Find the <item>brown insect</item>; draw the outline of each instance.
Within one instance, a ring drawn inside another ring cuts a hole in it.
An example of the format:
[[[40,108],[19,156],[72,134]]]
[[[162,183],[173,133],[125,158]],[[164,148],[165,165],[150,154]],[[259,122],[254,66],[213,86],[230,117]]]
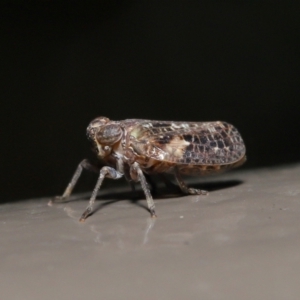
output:
[[[140,182],[146,197],[149,210],[152,217],[156,217],[154,202],[144,174],[167,173],[173,173],[181,190],[187,194],[207,194],[206,191],[188,187],[181,178],[181,174],[200,176],[209,174],[218,173],[239,166],[246,161],[245,146],[241,136],[234,126],[223,121],[205,122],[188,122],[156,121],[137,119],[129,119],[121,121],[112,121],[105,117],[98,117],[91,122],[87,129],[87,137],[91,141],[99,159],[103,161],[106,165],[99,170],[99,176],[88,205],[79,221],[84,221],[92,212],[97,193],[105,177],[118,179],[124,176],[130,182]],[[62,196],[54,198],[54,202],[63,201],[69,197],[83,169],[94,170],[98,169],[84,159],[78,166],[71,180]]]

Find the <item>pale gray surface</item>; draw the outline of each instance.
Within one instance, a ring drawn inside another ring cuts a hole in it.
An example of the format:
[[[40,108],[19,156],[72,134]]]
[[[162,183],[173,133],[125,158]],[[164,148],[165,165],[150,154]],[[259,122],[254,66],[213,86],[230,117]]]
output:
[[[0,205],[1,224],[0,298],[9,300],[62,299],[173,299],[242,299],[287,300],[300,298],[300,165],[277,168],[234,172],[210,181],[242,180],[241,184],[211,190],[208,196],[181,196],[156,199],[157,219],[153,222],[144,208],[145,201],[139,200],[142,207],[128,201],[130,193],[122,192],[110,195],[106,201],[107,189],[101,192],[98,204],[112,201],[114,197],[119,200],[101,208],[83,224],[77,222],[87,203],[85,199],[48,207],[46,198]]]

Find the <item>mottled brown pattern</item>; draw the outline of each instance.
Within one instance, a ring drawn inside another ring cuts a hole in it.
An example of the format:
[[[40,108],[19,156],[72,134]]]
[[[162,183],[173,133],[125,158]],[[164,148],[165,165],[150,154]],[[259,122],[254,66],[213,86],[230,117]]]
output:
[[[90,201],[80,220],[83,221],[91,214],[97,194],[105,177],[118,179],[124,176],[129,181],[140,182],[146,197],[149,210],[152,217],[156,216],[154,203],[144,173],[173,173],[180,188],[184,193],[204,195],[208,192],[188,187],[181,178],[181,174],[200,176],[218,173],[239,166],[245,162],[246,158],[245,154],[246,150],[241,136],[234,126],[223,121],[205,122],[188,122],[156,121],[133,119],[129,119],[121,121],[112,121],[105,117],[99,117],[92,121],[87,128],[87,137],[91,141],[99,159],[106,165],[100,169],[97,183],[91,196]],[[54,199],[59,202],[69,197],[83,169],[96,170],[87,160],[83,160],[78,166],[70,182],[62,196]]]
[[[245,146],[241,136],[235,127],[225,122],[204,122],[200,123],[184,122],[178,122],[142,121],[141,119],[141,123],[136,125],[133,129],[133,138],[130,145],[138,155],[145,155],[156,160],[179,164],[206,165],[218,165],[233,164],[242,159],[245,155]]]
[[[118,169],[118,165],[131,164],[135,161],[138,162],[143,171],[147,173],[153,173],[172,172],[176,165],[181,173],[198,176],[220,172],[237,166],[241,164],[246,160],[245,155],[245,146],[241,136],[237,130],[233,125],[221,121],[207,122],[188,122],[156,121],[133,119],[129,119],[121,121],[111,121],[105,117],[101,117],[92,121],[87,130],[87,135],[92,142],[100,159],[106,161],[108,165]]]

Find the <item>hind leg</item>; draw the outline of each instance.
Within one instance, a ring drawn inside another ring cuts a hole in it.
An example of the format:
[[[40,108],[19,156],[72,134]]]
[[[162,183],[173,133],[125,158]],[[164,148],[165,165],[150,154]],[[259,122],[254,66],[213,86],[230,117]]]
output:
[[[189,188],[185,183],[182,178],[178,169],[179,168],[175,168],[175,177],[179,187],[180,187],[181,191],[186,194],[197,195],[207,195],[208,193],[207,191],[193,188]]]

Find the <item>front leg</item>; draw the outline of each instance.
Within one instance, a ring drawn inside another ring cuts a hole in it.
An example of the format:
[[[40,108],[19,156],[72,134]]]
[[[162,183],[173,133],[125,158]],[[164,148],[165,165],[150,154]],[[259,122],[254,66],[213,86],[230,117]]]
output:
[[[130,172],[131,178],[135,181],[139,181],[145,194],[149,211],[150,211],[151,217],[155,218],[156,217],[155,210],[155,205],[146,180],[142,170],[137,162],[136,162],[131,165]]]
[[[98,168],[93,165],[86,159],[84,159],[84,160],[80,162],[70,182],[66,188],[62,196],[57,196],[52,200],[49,203],[50,206],[53,202],[63,202],[68,199],[72,192],[81,174],[83,169],[99,173],[99,168]]]
[[[87,217],[92,213],[93,209],[93,207],[98,191],[100,188],[105,177],[111,178],[114,179],[118,179],[122,177],[124,175],[111,167],[105,166],[100,171],[100,173],[97,182],[90,199],[89,204],[83,213],[80,219],[80,222],[84,222]]]

